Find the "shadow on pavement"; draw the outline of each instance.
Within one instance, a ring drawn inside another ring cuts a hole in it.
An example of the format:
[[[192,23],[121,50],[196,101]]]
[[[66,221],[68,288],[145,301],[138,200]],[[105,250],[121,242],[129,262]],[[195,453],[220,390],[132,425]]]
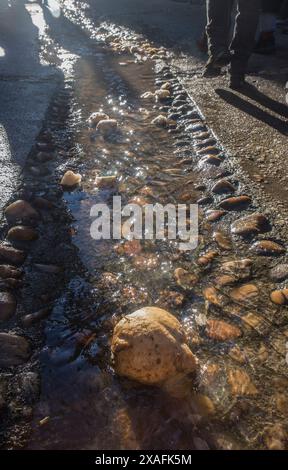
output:
[[[0,128],[0,139],[5,142],[1,148],[0,160],[2,168],[12,163],[23,166],[36,137],[40,130],[53,93],[58,85],[63,82],[63,73],[54,67],[41,63],[39,55],[39,28],[33,23],[31,15],[25,6],[25,1],[21,0],[9,2],[2,0],[0,4],[0,45],[2,49],[2,57],[0,57]],[[30,5],[34,7],[33,13],[37,16],[36,8],[41,11],[40,6],[34,3]]]
[[[237,94],[225,89],[217,88],[215,91],[218,96],[232,106],[260,121],[268,125],[284,135],[288,135],[288,124],[283,120],[274,116],[263,110],[249,101],[244,99]],[[270,101],[274,101],[260,93],[260,96],[267,98]]]
[[[280,102],[273,99],[267,95],[266,95],[256,88],[252,86],[249,86],[241,90],[241,94],[257,102],[264,107],[281,116],[288,118],[288,108],[286,104]]]

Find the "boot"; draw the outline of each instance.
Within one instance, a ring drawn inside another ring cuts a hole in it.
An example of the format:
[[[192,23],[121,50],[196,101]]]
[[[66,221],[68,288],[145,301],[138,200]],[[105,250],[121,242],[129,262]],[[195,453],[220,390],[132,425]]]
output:
[[[230,79],[229,86],[232,90],[239,90],[243,89],[246,85],[247,83],[245,80],[245,75],[243,74],[240,75],[230,75]]]
[[[214,57],[210,57],[210,58],[207,63],[203,72],[203,77],[207,78],[211,78],[219,76],[221,73],[221,68],[224,67],[230,63],[231,59],[231,55],[229,51],[222,51],[219,53]]]

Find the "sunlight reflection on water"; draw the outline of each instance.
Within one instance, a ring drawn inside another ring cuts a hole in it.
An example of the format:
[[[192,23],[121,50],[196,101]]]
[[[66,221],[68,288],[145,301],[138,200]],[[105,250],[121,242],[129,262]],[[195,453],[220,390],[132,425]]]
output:
[[[58,0],[47,0],[47,5],[52,14],[55,18],[59,18],[61,15],[61,8],[59,3]]]

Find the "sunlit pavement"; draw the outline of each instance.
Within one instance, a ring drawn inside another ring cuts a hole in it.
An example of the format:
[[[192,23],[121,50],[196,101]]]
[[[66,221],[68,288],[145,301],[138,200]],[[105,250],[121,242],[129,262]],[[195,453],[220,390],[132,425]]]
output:
[[[58,73],[56,69],[40,63],[39,54],[39,35],[43,30],[44,24],[42,9],[38,3],[28,3],[22,0],[14,1],[1,0],[0,5],[0,100],[1,104],[0,111],[0,161],[1,165],[0,184],[0,204],[2,208],[9,199],[13,190],[17,185],[19,174],[36,136],[40,129],[51,97],[58,80]]]

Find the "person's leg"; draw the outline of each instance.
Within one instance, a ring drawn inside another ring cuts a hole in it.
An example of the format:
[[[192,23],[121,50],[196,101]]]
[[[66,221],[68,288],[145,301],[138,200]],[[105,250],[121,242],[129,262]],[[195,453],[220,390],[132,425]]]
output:
[[[231,6],[233,2],[232,0],[207,0],[207,26],[206,28],[208,40],[208,45],[209,57],[213,60],[220,53],[224,52],[228,52],[229,44],[229,36],[231,21]]]
[[[207,25],[206,29],[208,44],[208,51],[209,57],[204,74],[204,76],[215,76],[219,74],[222,66],[226,65],[230,62],[229,41],[229,37],[231,22],[231,15],[233,0],[207,0]]]
[[[260,15],[261,9],[261,0],[238,0],[238,10],[234,35],[231,48],[234,52],[231,62],[231,75],[232,81],[231,85],[239,85],[243,84],[249,58],[253,50],[255,43],[255,38]]]

